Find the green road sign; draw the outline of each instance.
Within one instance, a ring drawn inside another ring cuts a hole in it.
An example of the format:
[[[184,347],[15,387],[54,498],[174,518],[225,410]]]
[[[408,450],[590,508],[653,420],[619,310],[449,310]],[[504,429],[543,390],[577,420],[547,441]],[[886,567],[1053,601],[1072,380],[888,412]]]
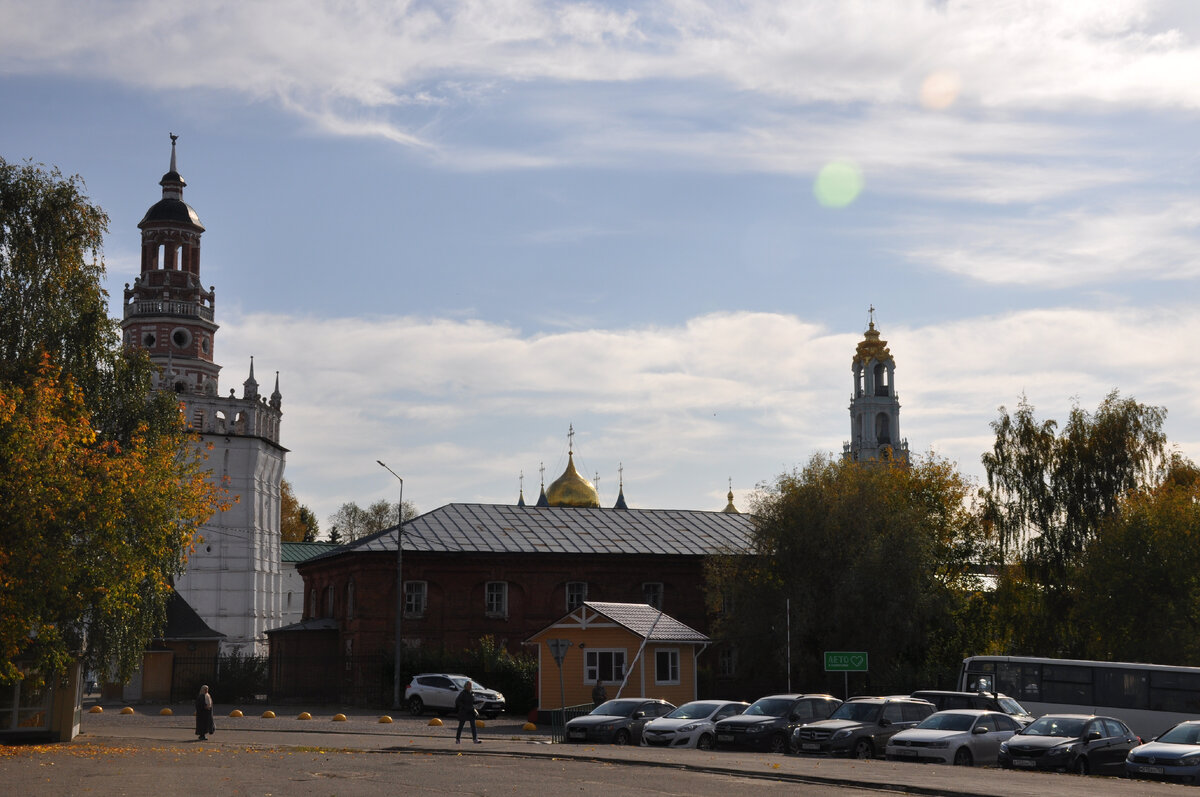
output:
[[[824,671],[834,672],[838,671],[845,672],[868,672],[868,654],[864,652],[826,651],[824,655]]]

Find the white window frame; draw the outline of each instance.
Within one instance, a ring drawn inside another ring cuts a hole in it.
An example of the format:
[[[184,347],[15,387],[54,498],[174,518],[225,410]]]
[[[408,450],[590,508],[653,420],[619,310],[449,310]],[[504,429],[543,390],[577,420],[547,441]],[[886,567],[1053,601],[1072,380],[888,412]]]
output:
[[[727,647],[720,650],[718,654],[717,667],[717,673],[718,677],[734,677],[737,673],[737,649],[732,647]]]
[[[681,681],[681,665],[680,648],[658,648],[654,654],[655,685],[679,685]],[[666,657],[665,665],[667,669],[666,678],[663,678],[660,668],[663,664],[659,657]]]
[[[485,583],[485,616],[490,617],[497,617],[508,618],[508,603],[509,585],[507,581],[490,581]]]
[[[661,611],[663,602],[664,591],[664,586],[662,582],[644,582],[642,585],[643,596],[645,603]]]
[[[571,611],[579,607],[587,600],[588,588],[588,583],[585,581],[572,581],[566,583],[566,610]],[[573,596],[577,599],[573,602]]]
[[[428,595],[428,586],[426,581],[405,581],[404,586],[404,613],[406,617],[422,617],[427,609]]]
[[[610,649],[604,648],[593,648],[589,647],[585,651],[584,684],[593,685],[602,674],[601,664],[606,664],[607,673],[602,673],[607,676],[600,681],[605,684],[618,684],[623,683],[627,665],[627,649],[619,648]],[[608,657],[607,663],[603,660]]]

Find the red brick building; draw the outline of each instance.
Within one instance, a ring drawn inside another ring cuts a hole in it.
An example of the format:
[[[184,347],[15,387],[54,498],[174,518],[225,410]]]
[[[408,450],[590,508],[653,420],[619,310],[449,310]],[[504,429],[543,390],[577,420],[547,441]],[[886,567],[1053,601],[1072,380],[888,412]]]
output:
[[[745,551],[752,523],[750,516],[736,513],[677,510],[604,509],[592,507],[450,504],[406,522],[403,528],[403,573],[405,609],[401,636],[408,647],[437,647],[455,651],[474,646],[486,634],[511,651],[520,651],[523,641],[587,601],[649,603],[701,632],[708,628],[703,571],[704,558],[712,553]],[[396,527],[297,565],[306,589],[305,622],[324,620],[325,636],[335,627],[341,655],[370,655],[393,651],[396,625]],[[292,629],[279,629],[272,634],[273,641]]]

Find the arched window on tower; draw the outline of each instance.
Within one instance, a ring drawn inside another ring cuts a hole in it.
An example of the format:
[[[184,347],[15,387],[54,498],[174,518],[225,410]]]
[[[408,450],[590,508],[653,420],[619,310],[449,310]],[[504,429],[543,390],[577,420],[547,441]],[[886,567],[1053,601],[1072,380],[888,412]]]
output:
[[[890,431],[890,421],[887,413],[879,413],[876,417],[875,426],[876,440],[878,444],[891,444]]]
[[[887,370],[883,363],[876,363],[874,370],[874,396],[889,396],[889,386],[887,382]]]

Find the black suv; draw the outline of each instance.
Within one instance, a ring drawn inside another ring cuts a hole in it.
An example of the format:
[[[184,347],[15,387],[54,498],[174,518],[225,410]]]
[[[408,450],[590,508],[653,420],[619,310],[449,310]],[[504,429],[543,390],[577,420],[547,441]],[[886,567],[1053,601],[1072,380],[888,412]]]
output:
[[[719,721],[715,727],[716,749],[748,748],[780,752],[787,751],[789,725],[817,718],[828,717],[842,702],[828,694],[779,694],[759,699],[739,715]]]
[[[850,756],[856,758],[869,758],[883,754],[888,739],[897,732],[913,727],[935,711],[931,702],[901,696],[897,697],[854,697],[842,704],[829,718],[799,726],[793,731],[791,749],[800,753]]]
[[[921,690],[911,693],[912,698],[925,700],[932,703],[937,711],[960,709],[977,709],[995,711],[1009,715],[1023,727],[1032,722],[1034,718],[1018,701],[1006,695],[1002,694],[932,690]]]

